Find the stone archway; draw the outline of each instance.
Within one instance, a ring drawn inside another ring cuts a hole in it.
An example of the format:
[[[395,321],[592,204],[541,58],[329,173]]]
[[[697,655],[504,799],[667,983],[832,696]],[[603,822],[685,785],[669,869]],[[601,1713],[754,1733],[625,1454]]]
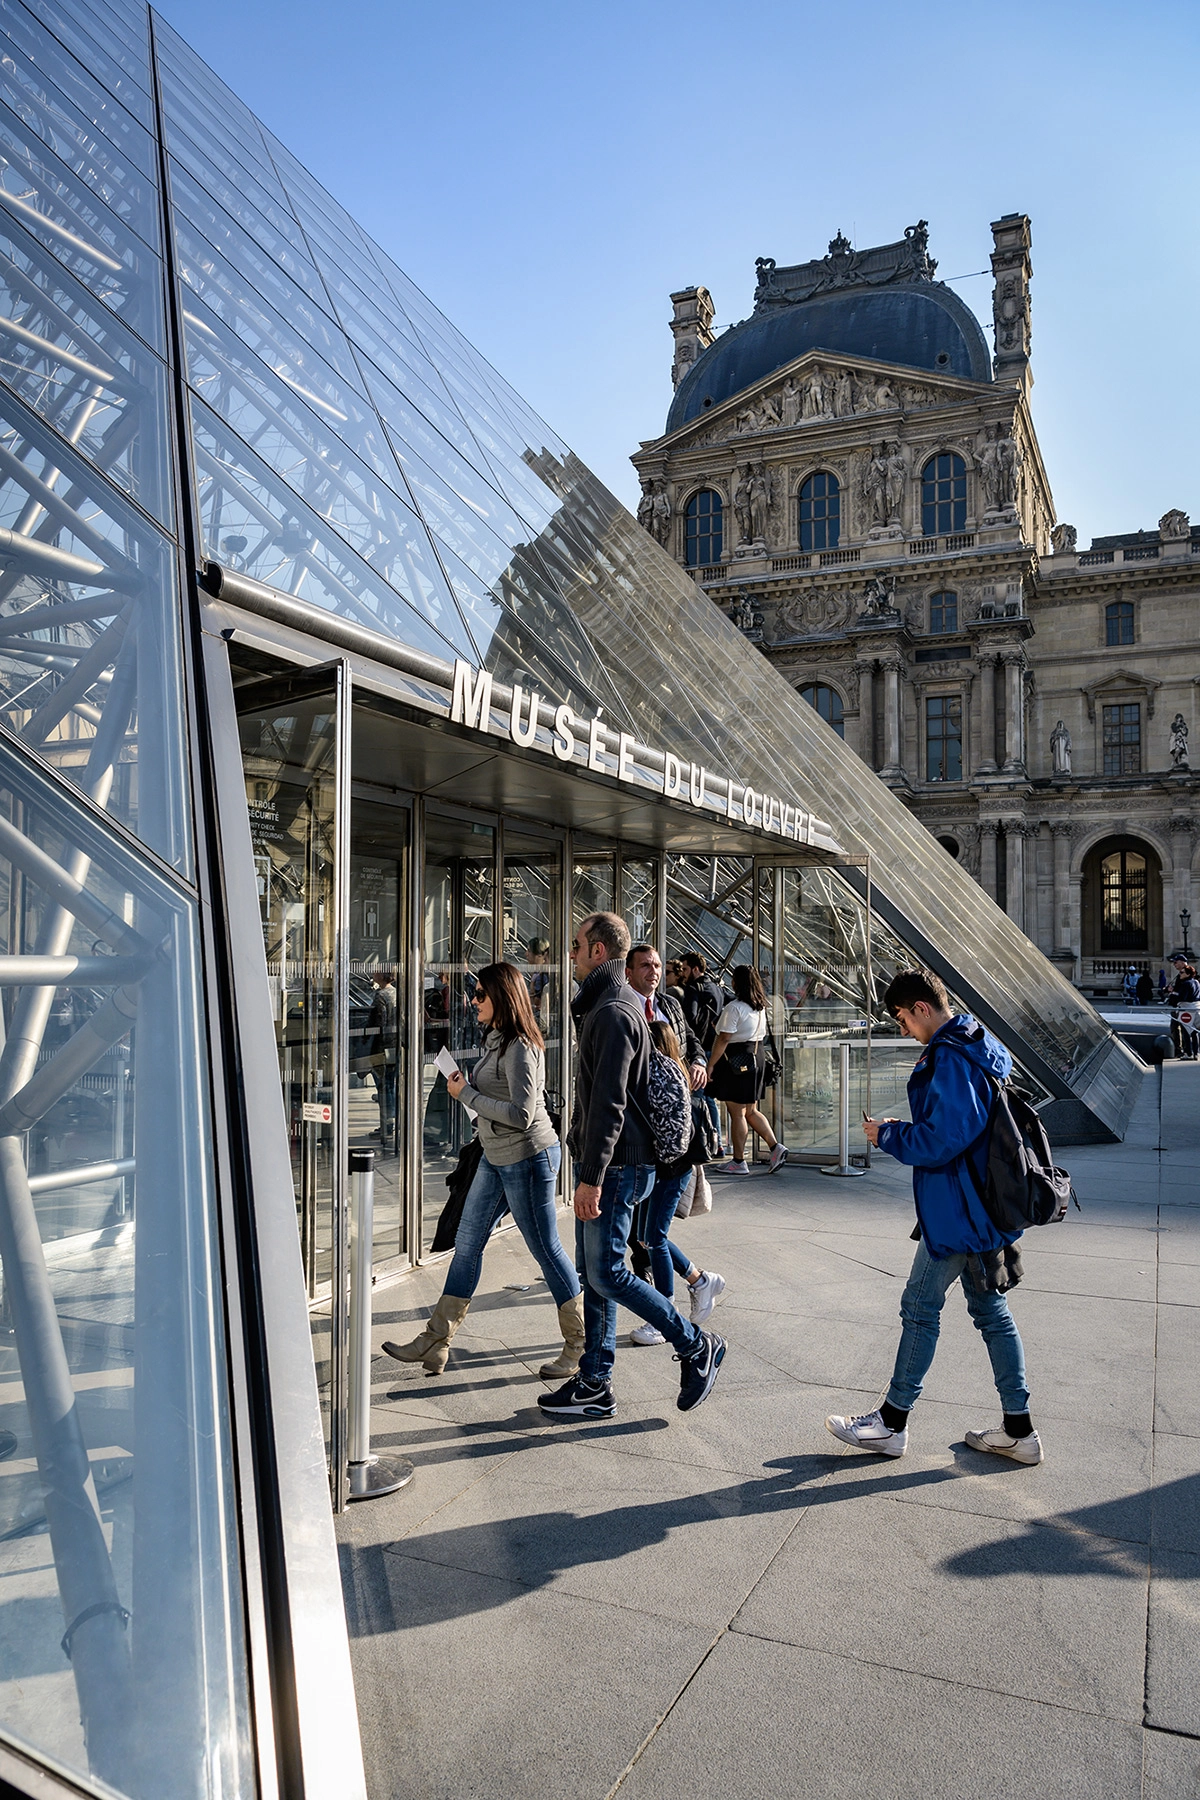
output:
[[[1106,836],[1093,845],[1083,859],[1081,889],[1082,954],[1091,964],[1093,985],[1097,990],[1118,985],[1121,973],[1130,963],[1148,968],[1165,954],[1162,938],[1163,902],[1162,864],[1159,854],[1148,840],[1127,833]]]

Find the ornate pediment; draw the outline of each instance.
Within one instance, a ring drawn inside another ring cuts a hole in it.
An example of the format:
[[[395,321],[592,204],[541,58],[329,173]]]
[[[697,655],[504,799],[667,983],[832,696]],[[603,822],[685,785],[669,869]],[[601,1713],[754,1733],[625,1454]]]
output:
[[[770,432],[824,426],[854,418],[906,413],[978,398],[980,384],[930,376],[914,378],[911,372],[887,365],[842,360],[822,351],[809,351],[800,359],[676,432],[671,441],[673,449],[726,442]]]
[[[1102,701],[1122,694],[1139,693],[1145,697],[1147,706],[1147,717],[1153,717],[1157,689],[1163,685],[1162,681],[1144,674],[1124,669],[1116,669],[1084,685],[1081,690],[1085,697],[1089,722],[1094,722],[1097,697]]]

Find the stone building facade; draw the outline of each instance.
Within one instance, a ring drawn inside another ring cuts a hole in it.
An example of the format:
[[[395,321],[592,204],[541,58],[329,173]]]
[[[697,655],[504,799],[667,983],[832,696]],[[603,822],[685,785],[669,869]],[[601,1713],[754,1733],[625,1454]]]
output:
[[[1085,550],[1056,513],[1031,414],[1030,221],[1023,214],[993,223],[993,350],[971,310],[936,276],[924,220],[893,244],[856,252],[839,233],[824,258],[786,268],[760,258],[753,315],[714,339],[712,298],[703,287],[672,294],[675,395],[663,436],[643,443],[633,459],[643,486],[638,518],[1035,941],[1090,994],[1112,992],[1130,961],[1152,972],[1190,936],[1194,869],[1200,852],[1200,774],[1191,772],[1188,745],[1200,679],[1200,533],[1181,510],[1166,511],[1155,530],[1098,538]]]

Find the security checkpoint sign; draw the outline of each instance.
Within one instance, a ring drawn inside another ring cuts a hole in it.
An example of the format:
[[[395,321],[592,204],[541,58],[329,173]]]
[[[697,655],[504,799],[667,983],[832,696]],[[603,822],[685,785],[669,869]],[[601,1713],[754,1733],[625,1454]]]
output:
[[[306,1102],[302,1104],[302,1121],[329,1125],[332,1121],[332,1105],[327,1103]]]

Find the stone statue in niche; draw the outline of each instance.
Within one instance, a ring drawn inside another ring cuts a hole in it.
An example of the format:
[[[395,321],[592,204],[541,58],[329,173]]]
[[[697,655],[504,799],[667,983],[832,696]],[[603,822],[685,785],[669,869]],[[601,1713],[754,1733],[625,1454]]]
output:
[[[766,543],[768,535],[770,514],[773,498],[773,483],[771,475],[764,463],[759,462],[754,467],[750,477],[749,492],[753,541]]]
[[[1077,545],[1077,531],[1075,527],[1068,524],[1056,524],[1052,530],[1051,539],[1054,554],[1058,555],[1075,553]]]
[[[1188,747],[1189,727],[1182,714],[1177,713],[1171,724],[1169,748],[1173,769],[1184,771],[1190,770]]]
[[[656,541],[665,548],[669,541],[672,512],[665,481],[660,481],[653,496],[651,532]]]
[[[750,464],[742,468],[736,469],[732,494],[732,501],[739,532],[739,544],[749,544],[753,539],[750,493]]]
[[[887,500],[888,475],[887,458],[888,445],[884,443],[871,453],[863,479],[863,496],[869,507],[872,527],[885,527],[888,521]]]
[[[653,512],[653,497],[654,481],[650,479],[644,479],[642,485],[642,490],[636,513],[637,521],[647,532],[651,531]]]
[[[904,453],[900,441],[892,440],[886,447],[886,476],[885,493],[888,524],[899,525],[903,501],[907,469]]]
[[[1063,720],[1059,719],[1050,738],[1052,769],[1054,776],[1070,776],[1072,772],[1072,746],[1070,733]]]
[[[1187,513],[1178,509],[1172,509],[1165,513],[1159,521],[1159,538],[1164,541],[1175,541],[1190,538],[1190,519]]]
[[[1002,426],[996,426],[994,435],[986,440],[979,454],[979,468],[985,496],[985,512],[990,513],[1010,513],[1015,506],[1017,478],[1023,459],[1015,440]]]

